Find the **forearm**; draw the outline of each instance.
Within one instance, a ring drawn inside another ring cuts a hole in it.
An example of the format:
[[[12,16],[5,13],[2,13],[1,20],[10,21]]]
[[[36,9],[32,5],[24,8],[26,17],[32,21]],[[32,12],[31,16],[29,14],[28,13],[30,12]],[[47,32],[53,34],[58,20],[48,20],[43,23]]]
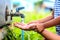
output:
[[[47,28],[52,26],[59,25],[60,23],[60,16],[47,22],[43,23],[44,27]]]
[[[53,33],[46,30],[45,30],[41,33],[40,33],[42,36],[49,40],[60,40],[60,36],[57,35]]]
[[[51,15],[47,17],[40,20],[38,20],[38,22],[43,23],[53,19],[54,17]]]

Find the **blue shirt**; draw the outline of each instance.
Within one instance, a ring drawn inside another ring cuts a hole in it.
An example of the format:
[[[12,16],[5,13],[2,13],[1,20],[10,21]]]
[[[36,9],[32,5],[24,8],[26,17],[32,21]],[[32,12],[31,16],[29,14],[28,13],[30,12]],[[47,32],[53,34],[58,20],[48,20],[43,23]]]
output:
[[[54,12],[54,18],[58,17],[59,15],[60,17],[60,0],[55,0]],[[56,31],[59,36],[60,34],[60,25],[57,25],[56,27]]]

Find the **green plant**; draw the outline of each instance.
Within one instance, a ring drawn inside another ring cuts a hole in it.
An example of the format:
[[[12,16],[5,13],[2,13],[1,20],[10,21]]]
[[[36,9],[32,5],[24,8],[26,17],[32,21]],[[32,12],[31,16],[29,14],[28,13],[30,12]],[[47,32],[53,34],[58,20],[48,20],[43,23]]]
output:
[[[24,12],[23,10],[23,12],[25,15],[25,22],[26,24],[31,21],[41,19],[51,14],[50,13],[49,11],[48,13],[42,12],[38,13],[32,12]],[[4,39],[5,40],[21,40],[21,29],[18,28],[13,26],[13,31],[11,27],[10,29],[8,28],[7,27],[7,32],[8,32]],[[43,38],[41,35],[36,32],[32,31],[25,31],[24,38],[26,40],[42,40]],[[21,20],[21,18],[19,17],[13,17],[13,19],[12,23],[16,22],[20,22]],[[47,29],[53,31],[51,32],[57,33],[55,31],[55,27],[53,27],[51,28]],[[51,30],[51,29],[52,29],[53,30]]]

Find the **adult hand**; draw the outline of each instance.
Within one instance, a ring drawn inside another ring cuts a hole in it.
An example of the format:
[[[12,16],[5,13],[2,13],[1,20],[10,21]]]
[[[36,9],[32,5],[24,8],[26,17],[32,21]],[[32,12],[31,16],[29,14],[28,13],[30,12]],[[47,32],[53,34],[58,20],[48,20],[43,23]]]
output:
[[[43,23],[36,23],[36,26],[35,31],[39,32],[39,33],[43,32],[45,28]]]
[[[43,23],[41,23],[38,19],[37,21],[33,21],[28,23],[28,25],[34,26],[30,24],[32,24],[36,25],[36,29],[35,27],[34,31],[40,31],[40,32],[44,30],[45,29],[43,25]]]
[[[13,25],[21,29],[26,30],[33,30],[39,32],[41,32],[45,29],[44,28],[43,24],[35,23],[30,24],[26,25],[28,24],[19,23],[15,23],[15,25]]]
[[[33,24],[29,24],[29,25],[22,23],[14,23],[14,27],[15,26],[21,29],[26,30],[31,30],[35,29],[35,26],[37,25]]]

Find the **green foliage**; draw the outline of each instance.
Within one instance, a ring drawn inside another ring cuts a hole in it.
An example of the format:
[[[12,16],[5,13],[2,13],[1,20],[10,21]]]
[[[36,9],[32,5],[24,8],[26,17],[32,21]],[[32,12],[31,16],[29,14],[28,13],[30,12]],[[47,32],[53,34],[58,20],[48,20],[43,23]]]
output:
[[[37,6],[35,5],[40,5],[44,2],[42,1],[38,1],[40,2],[37,2],[33,5]]]
[[[44,0],[39,1],[34,3],[35,6],[39,6],[42,5],[43,1]]]
[[[25,23],[27,24],[28,22],[36,20],[41,19],[49,15],[50,15],[50,12],[46,13],[45,12],[42,13],[41,11],[40,13],[36,13],[36,12],[23,12],[25,14]],[[23,40],[21,39],[21,29],[15,27],[13,27],[13,30],[10,30],[9,28],[7,28],[7,32],[8,32],[7,35],[5,36],[4,40]],[[24,34],[24,38],[25,40],[42,40],[44,38],[39,34],[37,32],[34,32],[34,31],[25,31],[24,33],[26,34]],[[21,21],[21,18],[20,17],[13,17],[13,21],[12,21],[13,24],[14,22],[20,22]],[[55,28],[53,27],[48,29],[48,30],[50,30],[55,33]],[[52,29],[52,30],[51,29]]]

